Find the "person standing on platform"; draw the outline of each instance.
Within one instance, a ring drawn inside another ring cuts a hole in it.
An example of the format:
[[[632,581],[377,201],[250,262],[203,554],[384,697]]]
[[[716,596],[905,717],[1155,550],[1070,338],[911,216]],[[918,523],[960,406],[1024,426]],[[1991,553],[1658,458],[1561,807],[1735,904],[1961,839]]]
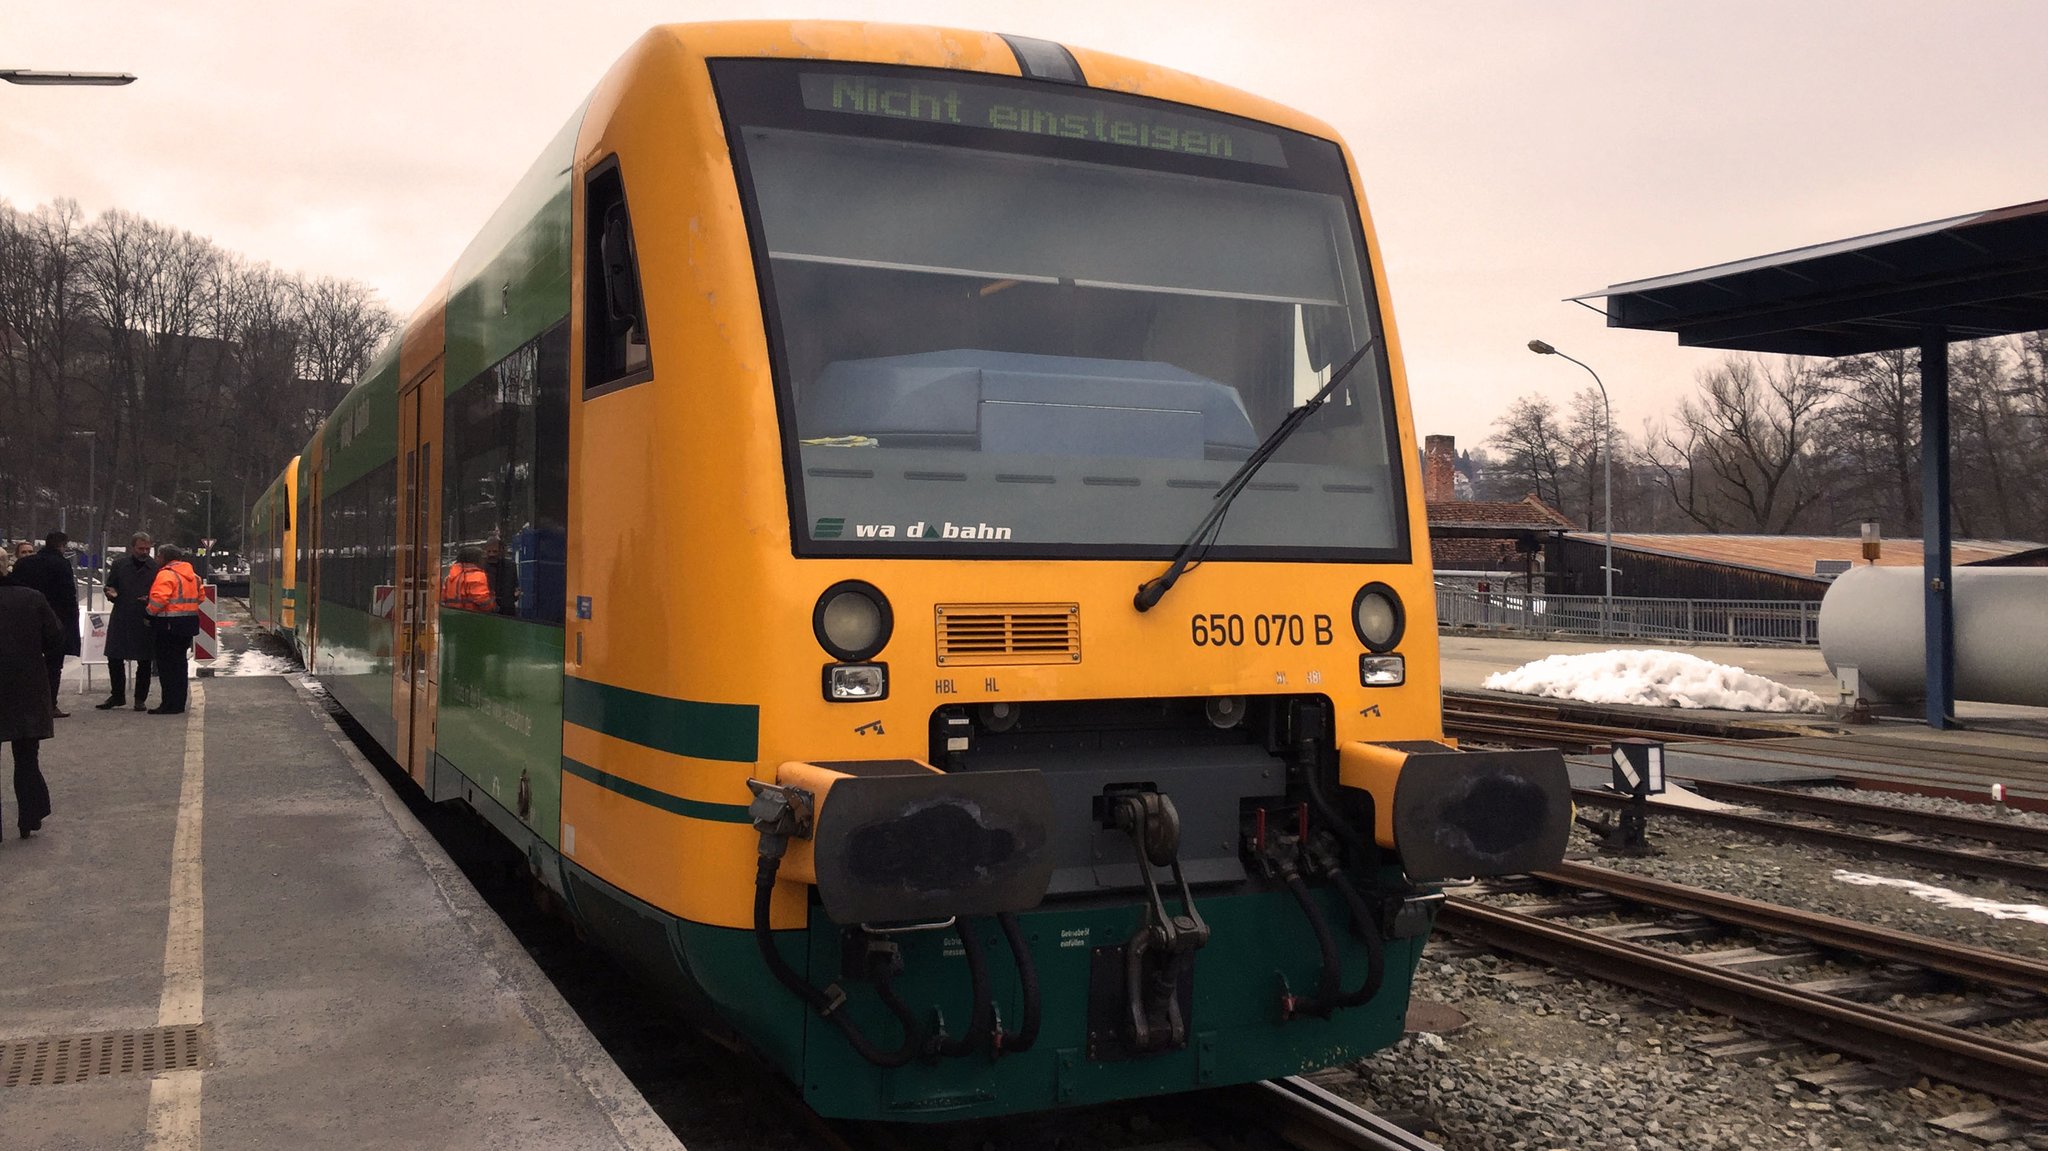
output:
[[[198,577],[179,548],[165,544],[156,550],[160,565],[151,585],[147,607],[153,630],[153,669],[160,687],[161,703],[147,714],[182,714],[186,709],[188,694],[188,650],[199,629],[199,613],[202,588]]]
[[[66,647],[63,630],[48,600],[37,590],[0,578],[0,742],[11,745],[16,825],[23,839],[32,835],[51,812],[50,796],[39,763],[39,741],[54,737],[54,707],[46,687],[50,667],[61,668]],[[16,562],[11,555],[0,555],[0,577]]]
[[[440,606],[445,609],[479,612],[490,612],[495,610],[497,602],[484,566],[486,559],[484,549],[474,545],[460,548],[457,555],[457,562],[450,567],[443,580],[440,595]]]
[[[59,531],[48,534],[41,550],[16,563],[13,579],[16,585],[34,588],[45,596],[68,637],[63,653],[76,656],[81,653],[80,615],[75,566],[64,550],[69,541],[65,533]],[[62,676],[61,658],[50,670],[48,688],[55,718],[67,718],[70,714],[57,705]]]
[[[109,699],[95,706],[99,711],[121,707],[127,700],[126,665],[129,660],[137,663],[133,697],[134,710],[144,710],[150,687],[153,646],[147,604],[158,566],[151,554],[152,539],[146,532],[133,535],[129,551],[114,560],[107,574],[105,592],[112,606],[107,627],[105,652],[111,688]]]

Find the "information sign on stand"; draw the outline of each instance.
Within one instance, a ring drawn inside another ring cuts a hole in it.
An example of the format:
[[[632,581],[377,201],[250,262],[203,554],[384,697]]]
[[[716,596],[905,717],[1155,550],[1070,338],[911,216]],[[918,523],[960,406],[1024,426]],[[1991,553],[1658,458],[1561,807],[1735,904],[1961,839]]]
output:
[[[107,663],[105,650],[110,611],[89,611],[80,612],[81,651],[80,661],[85,670],[85,690],[91,690],[93,683],[92,666]]]
[[[105,647],[110,615],[109,611],[88,611],[80,613],[81,642],[81,662],[87,664],[106,664]]]

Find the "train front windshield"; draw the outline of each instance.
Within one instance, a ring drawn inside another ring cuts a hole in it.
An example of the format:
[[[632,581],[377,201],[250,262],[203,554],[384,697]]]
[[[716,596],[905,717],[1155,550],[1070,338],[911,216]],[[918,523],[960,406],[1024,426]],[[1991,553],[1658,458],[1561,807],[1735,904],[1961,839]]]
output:
[[[1208,510],[1215,492],[1265,436],[1380,327],[1348,176],[1334,143],[1184,106],[1074,87],[935,72],[802,62],[722,61],[713,71],[740,175],[767,313],[800,554],[1167,557]],[[1231,505],[1212,558],[1406,559],[1405,501],[1384,350],[1376,347]]]

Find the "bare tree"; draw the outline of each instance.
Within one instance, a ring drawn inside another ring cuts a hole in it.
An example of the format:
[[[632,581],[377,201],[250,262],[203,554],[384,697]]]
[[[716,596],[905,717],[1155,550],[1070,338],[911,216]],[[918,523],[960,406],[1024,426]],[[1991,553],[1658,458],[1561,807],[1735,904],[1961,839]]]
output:
[[[2027,484],[2032,461],[2022,436],[2026,422],[2019,404],[2024,398],[2004,343],[1985,340],[1952,346],[1950,353],[1950,390],[1954,516],[1958,531],[1963,535],[2018,537],[2042,526]],[[2031,455],[2038,457],[2042,445],[2036,444]]]
[[[302,374],[317,385],[316,404],[322,410],[332,410],[375,351],[396,328],[396,318],[376,300],[373,293],[361,283],[328,277],[300,283],[296,292]]]
[[[7,509],[6,533],[46,529],[37,504],[77,508],[93,490],[100,525],[115,517],[184,537],[200,525],[199,480],[209,480],[218,493],[259,491],[305,440],[307,411],[331,409],[396,322],[360,283],[291,276],[231,255],[204,238],[118,210],[85,222],[74,203],[60,201],[26,213],[0,201],[0,497]],[[215,513],[216,534],[232,539],[234,518]],[[70,436],[82,430],[95,434],[91,452]],[[94,523],[72,534],[97,538]]]
[[[55,492],[69,487],[59,463],[66,458],[63,416],[68,412],[76,380],[74,358],[83,329],[75,272],[81,253],[80,211],[74,201],[59,201],[25,214],[6,206],[0,213],[0,390],[4,390],[9,416],[0,434],[11,490],[5,493],[10,507],[33,519],[46,487]],[[24,534],[43,531],[55,523],[26,522]]]
[[[1824,373],[1808,361],[1789,357],[1773,360],[1737,355],[1702,373],[1697,396],[1680,401],[1675,426],[1658,427],[1654,460],[1667,490],[1687,516],[1709,531],[1787,532],[1802,524],[1802,514],[1828,494],[1832,481],[1831,462],[1821,457],[1817,439],[1833,389]]]
[[[1494,470],[1495,478],[1536,495],[1554,507],[1562,504],[1562,475],[1566,433],[1560,424],[1555,406],[1539,395],[1529,395],[1513,401],[1505,414],[1493,421],[1496,431],[1486,442],[1502,455]]]
[[[1624,456],[1628,455],[1627,434],[1609,429],[1605,404],[1599,390],[1589,387],[1574,394],[1569,403],[1569,417],[1563,428],[1560,476],[1560,509],[1591,528],[1601,524],[1608,470],[1604,465],[1610,439],[1614,450]]]
[[[1908,534],[1918,533],[1921,519],[1920,474],[1920,417],[1919,356],[1916,349],[1898,349],[1832,360],[1822,369],[1835,384],[1839,400],[1831,415],[1831,454],[1838,458],[1852,503],[1862,506],[1844,509],[1859,519],[1872,518],[1898,525]]]

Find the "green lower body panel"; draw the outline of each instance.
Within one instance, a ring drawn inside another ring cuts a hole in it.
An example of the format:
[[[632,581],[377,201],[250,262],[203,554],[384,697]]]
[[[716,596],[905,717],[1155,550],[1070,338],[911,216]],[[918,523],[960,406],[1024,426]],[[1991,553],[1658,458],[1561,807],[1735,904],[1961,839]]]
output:
[[[435,752],[550,846],[559,847],[560,819],[563,631],[558,628],[502,616],[448,610],[440,613],[441,629]]]
[[[1196,897],[1213,935],[1194,958],[1191,982],[1184,990],[1186,1043],[1132,1056],[1118,1039],[1120,950],[1142,923],[1138,903],[1051,903],[1019,917],[1042,997],[1040,1031],[1030,1051],[993,1054],[984,1039],[966,1056],[922,1058],[894,1070],[874,1066],[857,1053],[836,1025],[813,1012],[769,973],[750,931],[697,924],[668,915],[554,856],[570,903],[587,933],[640,969],[658,988],[737,1033],[798,1084],[811,1107],[830,1117],[902,1121],[947,1121],[1202,1089],[1313,1071],[1362,1057],[1398,1041],[1424,936],[1385,941],[1384,981],[1372,1000],[1322,1017],[1284,1018],[1283,997],[1316,992],[1322,963],[1316,937],[1303,911],[1285,891],[1252,891]],[[960,1036],[972,1012],[971,982],[962,940],[950,928],[893,935],[904,963],[893,988],[917,1012],[925,1028]],[[895,1049],[903,1032],[870,985],[845,974],[847,933],[813,906],[811,930],[776,932],[778,950],[817,987],[838,983],[849,996],[844,1011],[878,1049]],[[1011,1034],[1022,1026],[1023,986],[1001,929],[992,918],[968,924],[982,943],[998,1023]],[[1346,990],[1362,984],[1368,956],[1334,893],[1318,892],[1317,901],[1337,938]]]

